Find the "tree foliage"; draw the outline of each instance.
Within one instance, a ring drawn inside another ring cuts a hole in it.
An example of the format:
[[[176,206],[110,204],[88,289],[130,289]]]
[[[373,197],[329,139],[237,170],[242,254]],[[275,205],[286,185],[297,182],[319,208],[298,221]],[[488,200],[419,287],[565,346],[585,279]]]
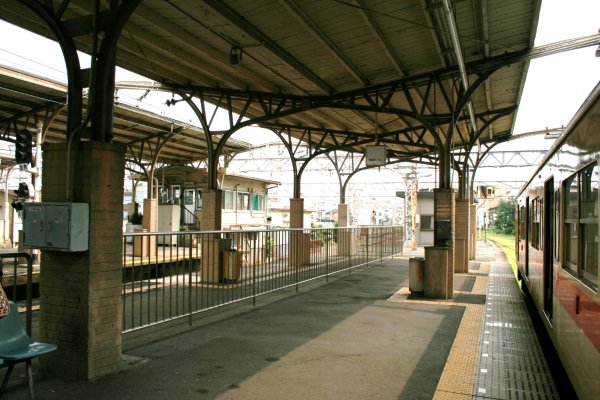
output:
[[[495,216],[493,229],[497,232],[501,233],[510,234],[514,234],[515,230],[515,205],[514,201],[510,200],[501,200],[501,201],[495,210]]]

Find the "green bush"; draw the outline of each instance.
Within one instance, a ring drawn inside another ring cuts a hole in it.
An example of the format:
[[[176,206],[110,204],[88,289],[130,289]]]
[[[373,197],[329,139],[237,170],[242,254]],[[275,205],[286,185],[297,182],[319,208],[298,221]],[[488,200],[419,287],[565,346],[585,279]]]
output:
[[[492,228],[495,233],[514,234],[515,228],[515,204],[513,200],[502,200],[496,208],[495,211],[495,217],[494,224]]]

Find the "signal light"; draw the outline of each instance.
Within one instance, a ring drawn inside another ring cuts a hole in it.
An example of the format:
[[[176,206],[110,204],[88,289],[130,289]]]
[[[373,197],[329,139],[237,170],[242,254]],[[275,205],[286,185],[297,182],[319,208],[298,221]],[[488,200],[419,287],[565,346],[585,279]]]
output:
[[[15,194],[19,197],[28,197],[30,196],[30,192],[28,184],[24,182],[20,182],[17,190],[14,190]]]
[[[15,162],[18,164],[30,164],[32,161],[32,149],[33,145],[32,140],[32,135],[30,131],[26,129],[22,129],[16,133],[15,148]]]

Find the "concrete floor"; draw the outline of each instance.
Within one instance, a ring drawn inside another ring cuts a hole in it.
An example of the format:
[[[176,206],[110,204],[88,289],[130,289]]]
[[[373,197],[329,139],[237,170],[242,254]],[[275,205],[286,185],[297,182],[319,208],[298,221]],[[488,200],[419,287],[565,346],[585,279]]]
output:
[[[344,273],[327,283],[323,281],[283,293],[260,297],[255,308],[248,303],[200,316],[191,328],[181,324],[127,336],[125,340],[123,371],[94,382],[71,382],[57,377],[36,376],[35,389],[37,399],[214,399],[428,399],[432,398],[452,344],[465,307],[437,304],[419,304],[385,301],[401,288],[408,286],[408,257],[390,259],[350,273]],[[22,368],[18,367],[4,396],[8,399],[27,399],[27,393]]]

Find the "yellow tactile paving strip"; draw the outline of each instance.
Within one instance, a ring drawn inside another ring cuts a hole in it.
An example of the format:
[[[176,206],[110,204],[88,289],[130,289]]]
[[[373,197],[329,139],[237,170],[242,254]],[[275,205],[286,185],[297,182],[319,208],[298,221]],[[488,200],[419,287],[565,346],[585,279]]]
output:
[[[479,343],[481,332],[484,305],[465,304],[465,310],[452,347],[436,389],[434,399],[471,399],[475,380],[477,362],[479,354],[479,348],[473,343]],[[476,285],[478,281],[487,281],[487,278],[481,277],[477,277]]]
[[[479,354],[479,344],[485,305],[461,303],[451,299],[434,301],[437,304],[443,304],[466,307],[449,355],[434,395],[434,400],[468,399],[472,399],[476,373],[477,362]],[[471,292],[471,294],[485,295],[487,292],[488,276],[477,276]],[[406,295],[410,293],[407,289],[400,291],[388,300],[393,301],[402,301],[426,304],[432,304],[431,300],[408,299]],[[471,272],[484,273],[489,272],[489,263],[482,262],[478,271]]]

